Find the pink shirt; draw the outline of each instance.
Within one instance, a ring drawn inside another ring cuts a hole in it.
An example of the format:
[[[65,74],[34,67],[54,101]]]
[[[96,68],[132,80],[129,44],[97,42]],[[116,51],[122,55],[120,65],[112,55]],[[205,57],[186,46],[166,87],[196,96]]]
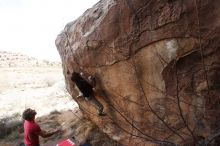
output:
[[[39,134],[41,131],[40,126],[36,123],[34,122],[36,121],[29,121],[25,120],[24,125],[24,142],[26,146],[39,146]]]

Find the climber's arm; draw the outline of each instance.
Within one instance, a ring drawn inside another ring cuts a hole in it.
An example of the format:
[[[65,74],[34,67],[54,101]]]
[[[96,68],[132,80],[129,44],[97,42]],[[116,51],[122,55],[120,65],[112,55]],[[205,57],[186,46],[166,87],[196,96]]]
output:
[[[82,93],[76,85],[75,84],[75,88],[78,92],[79,94],[80,95],[76,96],[76,98],[83,97],[83,94]]]
[[[94,89],[96,85],[96,82],[95,77],[90,75],[88,78],[89,83],[93,86]]]

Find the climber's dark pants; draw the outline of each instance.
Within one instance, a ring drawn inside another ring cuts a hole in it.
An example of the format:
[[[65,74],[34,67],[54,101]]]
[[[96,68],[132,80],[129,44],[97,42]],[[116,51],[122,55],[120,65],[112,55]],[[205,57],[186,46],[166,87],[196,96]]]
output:
[[[90,95],[89,97],[85,97],[85,99],[89,102],[94,106],[96,106],[94,107],[98,110],[98,114],[102,114],[103,112],[103,105],[98,101],[94,95],[94,94]]]

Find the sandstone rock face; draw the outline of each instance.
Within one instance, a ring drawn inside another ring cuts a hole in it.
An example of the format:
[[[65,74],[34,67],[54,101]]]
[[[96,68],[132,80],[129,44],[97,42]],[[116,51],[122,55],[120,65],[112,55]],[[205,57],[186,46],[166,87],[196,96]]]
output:
[[[183,145],[208,144],[213,145],[218,143],[219,125],[220,67],[220,20],[220,13],[218,8],[220,2],[217,0],[117,0],[102,0],[88,10],[80,17],[76,21],[70,22],[58,36],[56,40],[56,45],[61,57],[63,66],[63,71],[66,82],[66,86],[69,92],[79,105],[84,114],[94,121],[100,128],[112,138],[125,145],[134,145],[139,144],[148,146],[152,145]],[[83,99],[75,99],[77,93],[70,78],[73,71],[82,71],[94,75],[97,80],[97,98],[104,106],[107,116],[103,117],[96,116],[96,109]]]

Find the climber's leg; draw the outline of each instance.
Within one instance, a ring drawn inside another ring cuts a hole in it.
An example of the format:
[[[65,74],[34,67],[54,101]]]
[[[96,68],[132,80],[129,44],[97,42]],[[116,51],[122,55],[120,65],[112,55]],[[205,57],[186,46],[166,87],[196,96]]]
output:
[[[103,111],[103,109],[104,109],[102,104],[98,101],[94,95],[93,94],[89,101],[94,107],[95,105],[95,107],[98,111],[99,116],[104,116],[105,115]]]

